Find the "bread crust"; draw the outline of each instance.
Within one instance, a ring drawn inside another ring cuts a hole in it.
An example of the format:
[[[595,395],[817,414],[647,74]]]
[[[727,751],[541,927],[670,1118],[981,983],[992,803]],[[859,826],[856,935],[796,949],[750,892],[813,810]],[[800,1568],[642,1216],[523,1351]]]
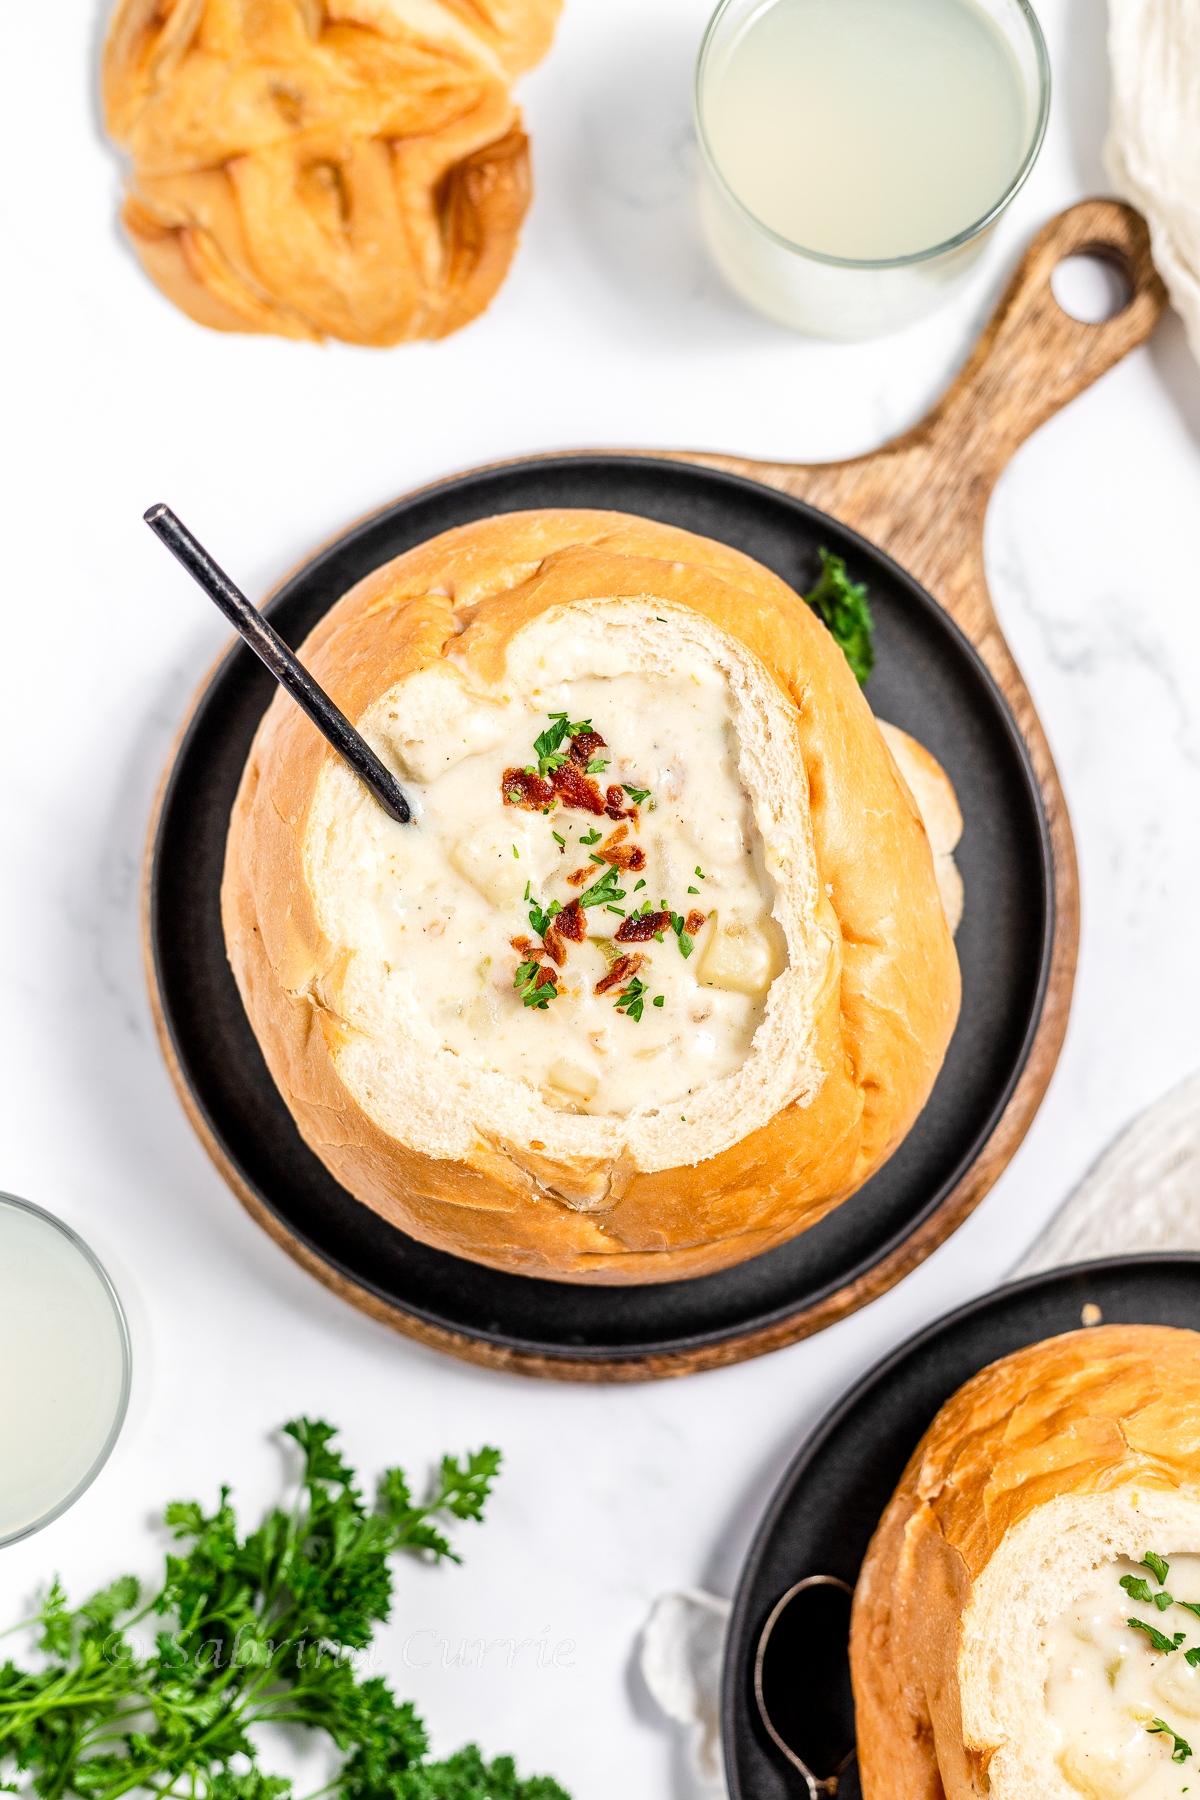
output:
[[[1035,1344],[982,1370],[946,1403],[920,1442],[873,1537],[855,1589],[850,1648],[857,1721],[858,1760],[864,1800],[970,1800],[990,1791],[993,1800],[1078,1800],[1045,1751],[1037,1712],[1045,1675],[1034,1665],[1044,1624],[1066,1608],[1098,1561],[1200,1547],[1200,1334],[1164,1326],[1099,1326]]]
[[[679,530],[619,514],[562,511],[505,515],[448,532],[374,572],[336,604],[302,646],[303,660],[353,721],[402,678],[438,663],[449,646],[485,684],[500,680],[513,635],[544,614],[601,596],[631,596],[689,609],[736,637],[787,701],[807,782],[821,921],[830,952],[813,1004],[811,1051],[818,1073],[814,1094],[702,1162],[665,1169],[579,1165],[494,1135],[459,1161],[430,1158],[384,1132],[349,1092],[337,1069],[345,1028],[320,997],[328,954],[305,875],[304,838],[321,768],[332,752],[291,701],[277,695],[256,736],[231,816],[222,900],[229,959],[264,1056],[305,1140],[344,1186],[398,1227],[423,1241],[492,1267],[567,1281],[633,1283],[699,1276],[790,1240],[855,1191],[902,1140],[929,1094],[958,1015],[959,967],[938,894],[925,828],[839,648],[784,583],[735,550]],[[599,1182],[600,1198],[581,1209],[577,1191]]]

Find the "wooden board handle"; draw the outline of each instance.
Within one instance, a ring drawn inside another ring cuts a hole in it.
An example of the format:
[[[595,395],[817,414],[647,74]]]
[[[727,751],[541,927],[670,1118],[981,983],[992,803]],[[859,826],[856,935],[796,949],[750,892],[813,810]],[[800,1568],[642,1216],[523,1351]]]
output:
[[[1021,441],[1150,335],[1166,303],[1166,292],[1152,262],[1146,222],[1131,208],[1113,200],[1089,200],[1076,205],[1053,219],[1033,240],[968,363],[939,404],[906,439],[919,438],[959,460],[966,454],[972,484],[983,476],[989,489]],[[1129,283],[1129,301],[1118,314],[1097,324],[1079,321],[1062,310],[1052,293],[1051,278],[1059,262],[1073,255],[1094,255],[1115,264]]]
[[[855,527],[895,557],[942,602],[978,645],[995,626],[983,578],[982,538],[987,499],[1006,462],[1027,436],[1148,336],[1166,305],[1166,293],[1151,261],[1148,231],[1139,213],[1119,202],[1099,199],[1081,202],[1054,218],[1031,243],[971,357],[945,395],[917,426],[869,454],[837,463],[815,465],[741,464],[742,468],[809,501]],[[1068,316],[1054,298],[1050,279],[1058,262],[1073,254],[1095,254],[1118,265],[1131,287],[1129,303],[1113,318],[1091,325]]]

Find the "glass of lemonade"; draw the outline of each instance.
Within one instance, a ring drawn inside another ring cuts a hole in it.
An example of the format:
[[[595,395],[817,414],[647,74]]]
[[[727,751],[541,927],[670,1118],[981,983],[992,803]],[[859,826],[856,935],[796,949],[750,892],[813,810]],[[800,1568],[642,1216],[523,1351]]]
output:
[[[735,290],[765,315],[810,336],[861,339],[897,329],[931,311],[977,258],[992,226],[1023,183],[1040,149],[1049,111],[1050,73],[1045,41],[1028,0],[722,0],[708,26],[697,65],[694,108],[703,156],[701,213],[710,249]]]
[[[121,1304],[108,1275],[90,1250],[71,1230],[43,1210],[13,1196],[0,1193],[0,1547],[24,1537],[58,1517],[87,1488],[105,1462],[119,1434],[129,1396],[131,1365],[129,1334]]]

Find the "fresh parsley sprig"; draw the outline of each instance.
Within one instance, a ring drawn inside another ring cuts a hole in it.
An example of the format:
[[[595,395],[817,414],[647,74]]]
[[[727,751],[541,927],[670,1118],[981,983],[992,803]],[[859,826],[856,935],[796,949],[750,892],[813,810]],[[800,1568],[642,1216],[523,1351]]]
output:
[[[874,667],[873,631],[874,624],[867,598],[867,586],[849,581],[844,560],[820,547],[822,573],[816,585],[803,599],[815,610],[843,651],[860,686],[865,684]]]
[[[56,1581],[36,1617],[44,1666],[29,1672],[10,1660],[0,1670],[0,1764],[28,1780],[5,1785],[43,1800],[116,1800],[135,1791],[167,1800],[289,1800],[292,1782],[260,1767],[256,1728],[270,1722],[324,1731],[343,1756],[337,1775],[318,1793],[342,1800],[568,1800],[550,1777],[519,1778],[508,1756],[487,1763],[473,1744],[444,1761],[430,1762],[426,1731],[411,1702],[398,1702],[384,1677],[357,1678],[352,1654],[368,1649],[375,1625],[389,1618],[392,1600],[391,1558],[402,1550],[435,1562],[459,1559],[442,1531],[445,1520],[478,1520],[500,1464],[500,1452],[487,1447],[462,1459],[445,1457],[427,1499],[417,1503],[402,1469],[385,1470],[371,1505],[333,1442],[335,1430],[324,1422],[300,1418],[283,1427],[305,1457],[299,1493],[291,1509],[274,1508],[257,1530],[241,1537],[227,1487],[211,1514],[197,1502],[174,1502],[164,1515],[180,1549],[167,1557],[163,1585],[141,1606],[137,1579],[124,1576],[74,1610]],[[133,1628],[152,1618],[161,1625],[147,1655]]]

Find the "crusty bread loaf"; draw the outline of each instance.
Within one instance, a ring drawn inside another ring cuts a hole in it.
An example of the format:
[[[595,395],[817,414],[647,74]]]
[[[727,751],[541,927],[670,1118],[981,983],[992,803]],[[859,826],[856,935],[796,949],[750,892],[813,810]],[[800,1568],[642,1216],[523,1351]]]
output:
[[[484,309],[505,275],[529,199],[528,147],[507,83],[546,51],[562,0],[193,0],[118,0],[103,59],[107,127],[133,159],[123,220],[144,266],[163,292],[193,319],[216,329],[380,345],[451,333]]]
[[[376,571],[343,598],[307,639],[301,656],[342,708],[403,775],[421,766],[422,743],[395,739],[397,716],[456,718],[470,694],[533,687],[553,647],[603,642],[624,668],[664,669],[689,644],[721,666],[734,699],[741,772],[775,877],[775,921],[787,949],[744,1066],[675,1106],[604,1117],[553,1108],[533,1086],[422,1045],[417,1021],[367,1022],[373,996],[354,998],[335,905],[313,895],[313,859],[349,808],[371,803],[292,702],[277,695],[259,728],[232,815],[222,898],[229,957],[264,1056],[306,1140],[347,1189],[418,1239],[501,1269],[583,1282],[652,1282],[718,1270],[794,1237],[858,1188],[902,1140],[929,1095],[957,1017],[960,978],[924,825],[840,649],[807,607],[777,578],[734,549],[626,515],[582,511],[510,514],[450,531]]]
[[[1098,1326],[1037,1343],[982,1370],[943,1407],[919,1444],[874,1536],[856,1588],[850,1641],[864,1800],[1048,1800],[1079,1800],[1081,1785],[1063,1778],[1046,1704],[1050,1627],[1092,1584],[1099,1568],[1125,1556],[1138,1564],[1148,1552],[1193,1553],[1200,1549],[1200,1336],[1189,1331],[1149,1326]]]

